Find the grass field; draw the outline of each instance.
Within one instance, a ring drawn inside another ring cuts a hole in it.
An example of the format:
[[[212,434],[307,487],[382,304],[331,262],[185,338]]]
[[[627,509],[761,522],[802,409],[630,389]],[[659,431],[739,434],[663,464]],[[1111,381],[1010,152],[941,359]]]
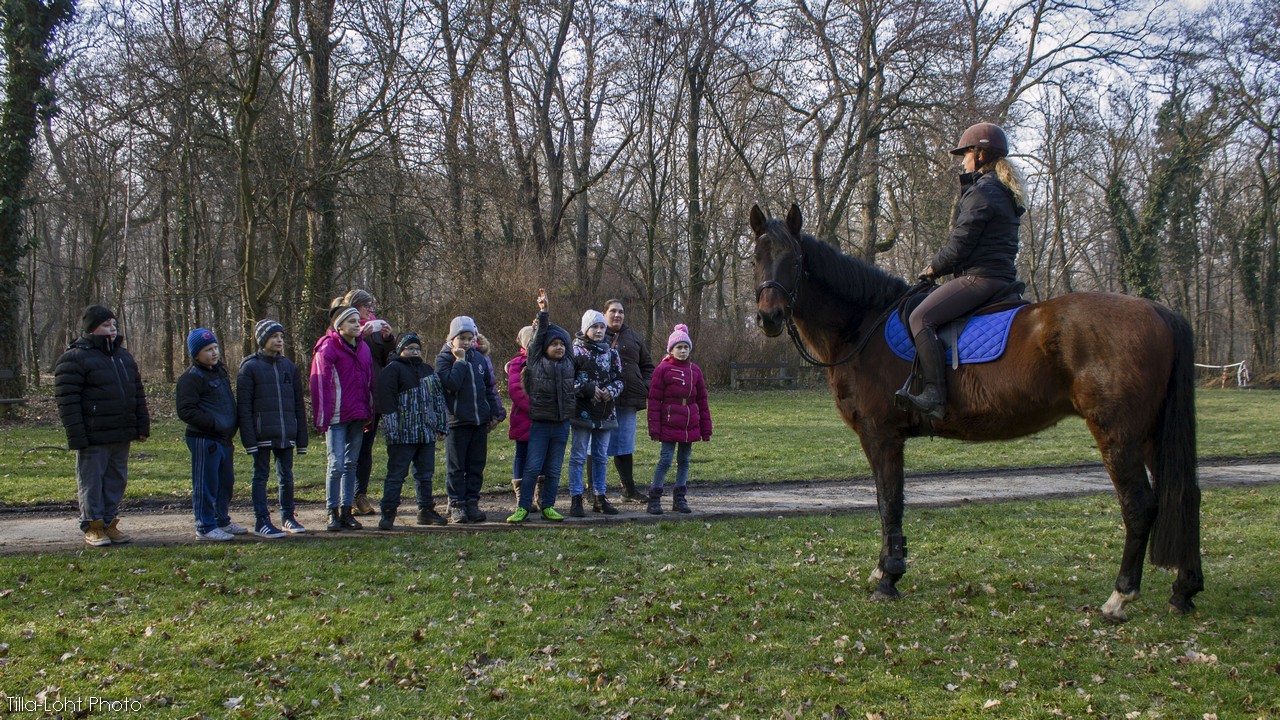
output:
[[[1172,616],[1164,608],[1171,576],[1152,568],[1129,624],[1108,626],[1094,610],[1109,594],[1123,535],[1115,501],[1102,497],[911,511],[906,522],[913,551],[901,601],[871,604],[866,579],[876,556],[879,523],[872,514],[631,525],[538,531],[414,534],[377,541],[292,542],[89,550],[11,558],[0,567],[0,689],[13,717],[14,698],[137,702],[138,711],[93,717],[252,718],[1052,718],[1272,718],[1280,714],[1280,561],[1275,530],[1280,524],[1280,486],[1206,491],[1203,522],[1206,589],[1193,616]]]
[[[807,479],[830,479],[867,476],[870,471],[853,432],[842,423],[825,388],[793,391],[713,392],[711,398],[715,433],[711,443],[695,446],[692,482],[762,482]],[[1101,462],[1083,422],[1073,417],[1046,431],[1016,441],[976,444],[925,438],[908,443],[907,472],[1060,465]],[[0,507],[75,501],[74,454],[51,448],[66,445],[60,425],[47,421],[0,427]],[[1200,457],[1242,457],[1280,454],[1280,393],[1273,391],[1203,390],[1196,392]],[[149,442],[134,445],[127,500],[152,499],[187,501],[190,496],[190,464],[181,422],[169,419],[156,422]],[[295,465],[298,498],[305,501],[323,500],[325,454],[322,439],[313,439],[312,450]],[[486,489],[508,489],[514,445],[504,424],[491,437]],[[641,429],[637,454],[637,481],[646,483],[657,457],[657,447]],[[237,459],[238,497],[247,496],[247,482],[252,473],[250,459],[241,453]],[[379,435],[374,464],[374,495],[380,495],[385,446]],[[437,451],[436,495],[443,494],[443,448]],[[616,488],[616,477],[610,469],[609,485]]]

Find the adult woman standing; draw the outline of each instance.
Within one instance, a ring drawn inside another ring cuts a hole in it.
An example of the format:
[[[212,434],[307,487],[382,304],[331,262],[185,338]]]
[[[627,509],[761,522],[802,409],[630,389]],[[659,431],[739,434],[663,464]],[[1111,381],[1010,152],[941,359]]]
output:
[[[650,382],[655,366],[649,351],[640,335],[625,323],[625,308],[620,299],[608,299],[604,313],[606,320],[606,340],[618,353],[621,363],[624,388],[616,403],[618,426],[610,436],[608,455],[612,457],[619,476],[623,499],[635,502],[646,502],[647,498],[636,490],[633,475],[633,461],[638,411],[646,407]]]
[[[954,274],[956,278],[935,290],[910,314],[909,323],[924,378],[924,388],[918,396],[901,389],[897,394],[920,412],[939,420],[943,418],[946,401],[946,384],[944,351],[936,332],[938,327],[977,308],[1016,279],[1015,259],[1018,251],[1020,217],[1025,211],[1025,191],[1021,177],[1007,159],[1009,142],[1003,129],[991,123],[979,123],[966,129],[951,154],[961,156],[965,172],[960,177],[960,195],[954,211],[949,240],[920,275],[922,280],[931,280],[941,275]]]

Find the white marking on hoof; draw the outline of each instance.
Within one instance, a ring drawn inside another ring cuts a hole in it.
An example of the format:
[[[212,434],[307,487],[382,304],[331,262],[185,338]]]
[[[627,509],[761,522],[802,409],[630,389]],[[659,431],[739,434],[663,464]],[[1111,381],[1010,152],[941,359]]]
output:
[[[878,565],[871,573],[869,577],[869,582],[874,583],[879,583],[884,577],[883,572]]]
[[[1102,614],[1105,618],[1114,622],[1125,622],[1128,618],[1124,607],[1138,598],[1138,592],[1126,593],[1122,593],[1118,591],[1114,591],[1104,605],[1100,609]]]

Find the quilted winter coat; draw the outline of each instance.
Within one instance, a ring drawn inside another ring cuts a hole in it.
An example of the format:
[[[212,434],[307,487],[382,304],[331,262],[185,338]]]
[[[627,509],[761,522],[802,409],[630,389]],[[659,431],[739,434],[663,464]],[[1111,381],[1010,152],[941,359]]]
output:
[[[687,442],[708,441],[712,434],[712,424],[707,397],[706,385],[700,368],[690,361],[681,361],[668,354],[654,371],[650,385],[647,408],[650,439],[661,442]]]

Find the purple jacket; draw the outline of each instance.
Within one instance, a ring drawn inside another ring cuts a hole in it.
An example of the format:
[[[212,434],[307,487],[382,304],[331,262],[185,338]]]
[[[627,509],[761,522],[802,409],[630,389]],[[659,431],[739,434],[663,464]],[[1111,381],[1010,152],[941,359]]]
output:
[[[509,439],[517,441],[528,441],[530,436],[531,420],[529,413],[530,402],[529,397],[522,385],[520,375],[527,362],[526,351],[522,348],[517,356],[507,363],[506,368],[508,379],[508,394],[511,400],[512,406],[509,416]]]
[[[690,361],[679,361],[668,354],[654,371],[651,379],[647,407],[650,439],[661,442],[685,442],[708,441],[712,434],[712,424],[707,397],[706,385],[700,368]]]
[[[372,397],[374,378],[372,353],[366,343],[358,341],[354,348],[344,341],[337,331],[331,329],[314,345],[310,376],[313,411],[313,424],[321,433],[326,432],[330,425],[370,419],[373,415]]]

